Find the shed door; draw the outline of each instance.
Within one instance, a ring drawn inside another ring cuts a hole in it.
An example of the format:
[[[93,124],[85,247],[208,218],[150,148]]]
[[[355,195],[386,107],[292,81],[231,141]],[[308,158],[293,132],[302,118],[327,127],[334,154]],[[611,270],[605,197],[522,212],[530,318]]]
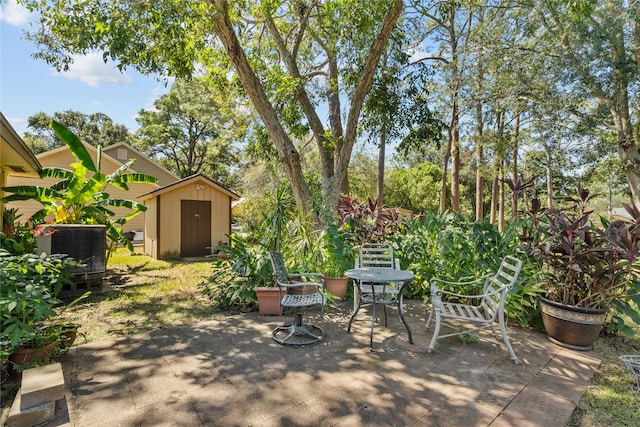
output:
[[[202,256],[210,254],[211,240],[211,201],[185,200],[181,200],[181,257],[189,257]]]

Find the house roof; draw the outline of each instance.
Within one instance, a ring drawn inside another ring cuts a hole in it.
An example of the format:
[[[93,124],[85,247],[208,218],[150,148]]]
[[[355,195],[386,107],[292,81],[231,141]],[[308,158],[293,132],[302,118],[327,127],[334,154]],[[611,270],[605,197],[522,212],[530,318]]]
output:
[[[39,171],[42,167],[37,158],[26,145],[7,120],[4,115],[0,112],[0,145],[1,161],[0,168],[7,169],[8,174],[15,175],[37,176]]]
[[[46,163],[46,158],[66,151],[71,150],[65,145],[48,151],[41,153],[37,155],[37,159],[41,159]],[[111,163],[118,167],[122,166],[124,163],[118,160],[105,152],[103,147],[102,157],[102,161],[106,161]],[[92,145],[85,142],[81,140],[82,143],[89,152],[94,153],[97,157],[97,148]],[[161,186],[157,184],[148,184],[160,189]],[[148,160],[157,166],[160,166],[156,164],[152,160]],[[136,171],[134,164],[131,170]],[[130,147],[128,144],[124,144],[128,147]],[[144,154],[143,157],[148,159]],[[172,172],[171,175],[175,175]],[[112,145],[108,147],[112,147]]]
[[[138,155],[154,164],[155,166],[174,177],[177,180],[179,180],[179,176],[167,169],[163,166],[155,161],[151,159],[146,155],[134,147],[125,142],[120,142],[108,146],[103,148],[103,150],[107,149],[109,150],[120,147],[125,147],[130,150],[134,152]]]
[[[201,181],[214,188],[228,195],[233,200],[239,200],[240,196],[230,190],[201,174],[195,174],[182,179],[176,182],[142,195],[137,199],[146,200],[168,192],[173,191],[181,187]]]
[[[37,155],[37,159],[46,159],[46,158],[59,153],[71,150],[65,145],[41,153]],[[111,162],[118,165],[122,165],[123,163],[114,158],[103,151],[102,156],[103,159],[106,159]],[[87,150],[97,155],[97,148],[83,141],[81,141]]]

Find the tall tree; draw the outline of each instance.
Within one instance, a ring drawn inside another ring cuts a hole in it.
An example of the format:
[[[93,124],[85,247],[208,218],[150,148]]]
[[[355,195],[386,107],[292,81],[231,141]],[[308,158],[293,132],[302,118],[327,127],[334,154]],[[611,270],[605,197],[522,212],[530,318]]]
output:
[[[239,108],[233,108],[237,101],[228,94],[219,93],[209,86],[206,81],[198,79],[188,80],[178,79],[167,94],[155,101],[155,110],[140,110],[137,120],[141,127],[137,132],[138,144],[142,150],[154,157],[181,177],[202,173],[212,179],[225,185],[229,185],[229,169],[238,162],[237,143],[242,140],[246,131],[246,120]]]
[[[592,105],[585,105],[580,113],[588,113],[590,107],[605,108],[609,111],[609,119],[600,123],[614,131],[622,167],[629,183],[633,202],[640,207],[640,101],[639,97],[640,65],[640,1],[608,0],[577,2],[558,0],[548,0],[530,4],[531,20],[543,25],[549,54],[553,55],[558,64],[559,80],[567,91],[579,93],[593,101]]]
[[[321,154],[322,170],[322,189],[332,204],[336,202],[341,190],[346,187],[348,165],[357,134],[358,121],[365,96],[371,86],[378,61],[403,9],[403,2],[378,0],[366,3],[356,0],[312,1],[307,2],[258,0],[243,2],[220,0],[193,1],[183,0],[166,0],[155,2],[131,2],[124,0],[81,2],[65,0],[53,4],[32,0],[21,0],[23,4],[41,13],[41,27],[30,36],[39,43],[38,56],[62,70],[70,65],[71,55],[99,49],[106,58],[116,60],[120,68],[133,67],[145,74],[155,73],[176,76],[192,76],[197,69],[214,81],[228,80],[230,70],[238,79],[260,118],[277,152],[291,185],[299,208],[308,210],[309,189],[301,170],[300,154],[291,140],[302,124],[310,129]],[[329,106],[329,128],[320,117],[320,103]],[[346,126],[342,125],[341,98],[349,100]]]
[[[446,179],[449,161],[451,159],[451,209],[460,212],[460,92],[467,67],[466,55],[469,38],[477,5],[472,1],[447,1],[428,2],[414,2],[413,7],[427,19],[425,37],[431,37],[436,46],[437,52],[433,55],[426,56],[425,60],[434,60],[441,65],[443,79],[446,87],[443,91],[447,100],[449,115],[447,148],[443,160],[443,172],[441,192],[440,211],[445,209],[444,202],[446,198]]]
[[[114,123],[112,119],[103,113],[86,114],[76,111],[67,110],[49,115],[43,112],[38,113],[28,118],[28,128],[33,131],[25,131],[24,138],[36,153],[64,146],[64,142],[60,138],[50,127],[50,123],[54,120],[62,124],[69,129],[81,140],[94,146],[106,146],[121,142],[133,143],[133,137],[125,126]]]

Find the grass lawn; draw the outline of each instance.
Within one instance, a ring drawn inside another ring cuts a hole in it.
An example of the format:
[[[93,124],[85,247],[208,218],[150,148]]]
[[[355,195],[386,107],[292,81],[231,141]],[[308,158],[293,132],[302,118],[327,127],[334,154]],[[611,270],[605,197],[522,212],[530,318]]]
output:
[[[110,258],[105,282],[112,288],[111,292],[93,294],[81,304],[63,313],[62,320],[68,322],[74,322],[82,325],[80,331],[84,333],[88,341],[93,341],[119,337],[176,326],[185,325],[212,318],[216,313],[210,300],[202,294],[197,286],[211,271],[211,261],[192,262],[155,260],[139,253],[131,254],[122,248]]]
[[[82,303],[63,314],[64,320],[81,324],[81,330],[89,341],[97,341],[165,328],[189,324],[212,318],[217,314],[208,298],[202,295],[197,285],[211,272],[211,262],[158,261],[141,254],[131,254],[121,249],[110,259],[106,282],[113,288],[110,292],[92,295]],[[640,354],[640,333],[633,338],[619,337],[601,338],[596,345],[596,350],[604,355],[603,362],[591,385],[578,404],[567,426],[603,426],[640,425],[640,393],[632,388],[628,372],[617,356],[625,354]]]

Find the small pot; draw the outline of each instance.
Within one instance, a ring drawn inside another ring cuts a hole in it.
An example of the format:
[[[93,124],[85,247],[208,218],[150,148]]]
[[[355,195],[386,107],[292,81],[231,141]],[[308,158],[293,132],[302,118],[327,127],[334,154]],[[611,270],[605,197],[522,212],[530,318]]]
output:
[[[325,277],[324,281],[326,289],[333,295],[342,299],[346,296],[348,281],[349,279],[346,277]]]
[[[282,315],[283,309],[280,303],[281,298],[280,295],[280,291],[278,287],[255,287],[254,290],[256,293],[258,301],[259,314],[264,315]]]
[[[36,364],[40,364],[48,361],[51,357],[57,345],[57,341],[54,341],[41,347],[33,348],[21,348],[16,350],[9,356],[9,360],[14,364],[20,366],[28,366]]]

